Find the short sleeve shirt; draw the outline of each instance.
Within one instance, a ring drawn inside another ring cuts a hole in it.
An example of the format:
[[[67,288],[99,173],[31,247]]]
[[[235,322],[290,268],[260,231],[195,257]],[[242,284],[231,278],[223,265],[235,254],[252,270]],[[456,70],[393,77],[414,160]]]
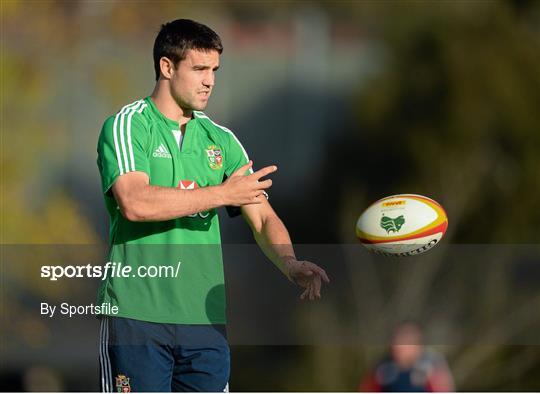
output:
[[[108,303],[118,307],[118,316],[153,322],[184,324],[225,324],[225,293],[219,222],[215,209],[171,220],[158,222],[133,222],[125,219],[110,189],[119,176],[134,171],[144,172],[148,175],[151,185],[187,189],[192,189],[221,184],[226,177],[248,162],[248,157],[242,145],[230,130],[215,123],[202,112],[194,111],[193,118],[188,122],[180,147],[175,137],[179,124],[161,114],[149,96],[126,106],[105,121],[98,142],[98,164],[105,201],[110,220],[110,268],[98,291],[98,303]],[[130,267],[131,277],[114,276],[112,268]]]

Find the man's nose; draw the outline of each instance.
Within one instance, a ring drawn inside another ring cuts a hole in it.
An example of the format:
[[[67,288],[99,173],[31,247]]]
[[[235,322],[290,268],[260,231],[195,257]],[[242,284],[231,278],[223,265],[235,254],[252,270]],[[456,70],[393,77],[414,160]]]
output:
[[[210,88],[214,86],[215,79],[213,73],[205,75],[205,77],[202,82],[204,86],[205,86]]]

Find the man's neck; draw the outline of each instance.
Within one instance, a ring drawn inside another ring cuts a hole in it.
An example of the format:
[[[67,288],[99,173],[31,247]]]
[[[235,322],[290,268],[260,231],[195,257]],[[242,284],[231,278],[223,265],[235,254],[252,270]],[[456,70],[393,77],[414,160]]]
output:
[[[182,130],[187,122],[192,119],[193,114],[191,110],[185,110],[179,106],[171,95],[167,87],[162,84],[161,81],[158,81],[151,95],[151,97],[158,110],[167,118],[178,122]]]

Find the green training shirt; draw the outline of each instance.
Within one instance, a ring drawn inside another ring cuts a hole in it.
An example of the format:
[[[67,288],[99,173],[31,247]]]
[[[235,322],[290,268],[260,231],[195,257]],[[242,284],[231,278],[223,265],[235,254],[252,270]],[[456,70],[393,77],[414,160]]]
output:
[[[132,222],[123,217],[111,189],[116,179],[124,173],[139,171],[148,174],[151,185],[188,189],[220,184],[237,169],[248,162],[248,157],[243,147],[231,131],[214,123],[202,112],[194,111],[192,119],[187,123],[184,135],[179,144],[180,130],[179,124],[161,114],[151,99],[147,97],[126,106],[105,121],[98,142],[98,164],[106,206],[110,219],[110,262],[116,263],[116,267],[132,267],[128,277],[119,277],[117,272],[108,272],[98,291],[98,303],[109,303],[119,307],[117,316],[153,322],[184,324],[225,324],[225,293],[219,222],[215,209],[172,220],[156,222]]]

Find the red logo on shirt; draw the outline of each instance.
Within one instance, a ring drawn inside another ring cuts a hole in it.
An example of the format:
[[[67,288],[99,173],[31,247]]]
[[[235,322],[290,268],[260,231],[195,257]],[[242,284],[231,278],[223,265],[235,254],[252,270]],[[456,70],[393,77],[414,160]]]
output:
[[[183,190],[191,190],[196,189],[198,188],[198,184],[194,181],[190,180],[180,180],[178,187],[179,188]],[[202,219],[206,219],[210,214],[211,213],[208,211],[196,213],[187,216],[192,218],[199,217]]]
[[[198,188],[196,181],[188,180],[180,180],[180,181],[177,187],[183,190],[189,190]]]

